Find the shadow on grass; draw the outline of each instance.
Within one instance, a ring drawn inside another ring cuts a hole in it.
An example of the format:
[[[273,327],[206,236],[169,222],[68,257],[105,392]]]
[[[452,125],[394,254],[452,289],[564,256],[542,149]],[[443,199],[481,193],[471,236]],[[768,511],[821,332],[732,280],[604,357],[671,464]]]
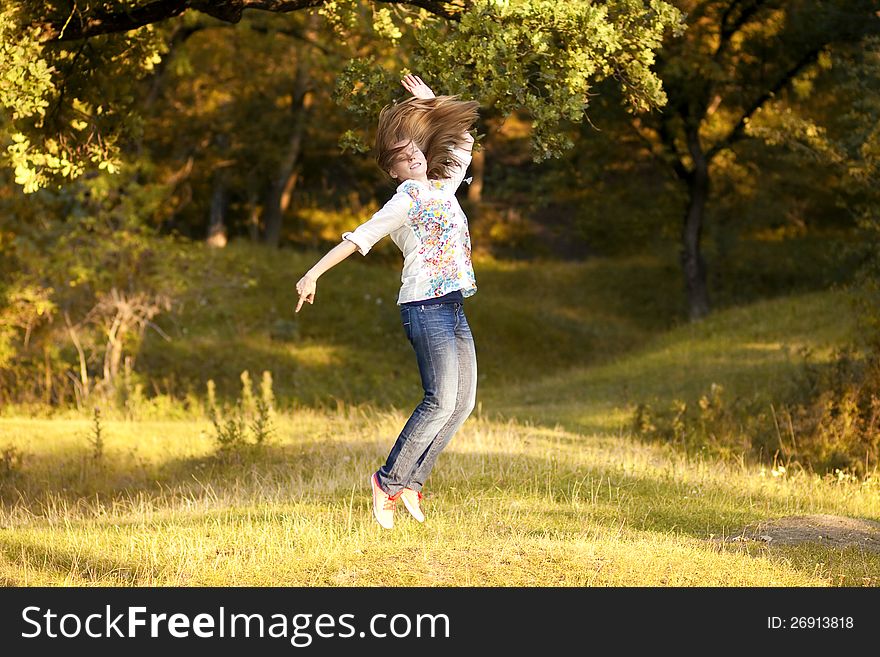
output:
[[[818,294],[802,298],[760,303],[752,307],[733,309],[694,325],[660,335],[642,348],[614,358],[611,362],[589,367],[575,367],[563,373],[550,372],[523,383],[484,387],[477,392],[487,409],[498,409],[504,417],[535,421],[551,426],[557,423],[573,431],[602,434],[618,433],[629,428],[616,421],[609,426],[608,417],[631,412],[637,403],[648,403],[668,408],[675,399],[696,403],[715,383],[724,386],[723,399],[731,404],[736,400],[778,405],[802,395],[808,368],[818,377],[834,365],[811,355],[807,361],[797,350],[802,347],[818,350],[844,343],[853,332],[853,321],[845,298],[841,295]]]
[[[94,551],[81,548],[75,549],[54,546],[18,535],[8,533],[0,536],[0,551],[11,563],[20,563],[24,555],[33,568],[38,566],[43,571],[48,571],[62,579],[72,576],[86,582],[119,584],[124,585],[137,585],[143,583],[143,567],[97,555]]]
[[[210,299],[203,308],[194,302],[175,327],[166,327],[176,337],[169,343],[149,333],[138,361],[151,393],[203,397],[207,379],[214,379],[221,401],[232,402],[240,392],[239,374],[246,369],[254,376],[265,369],[273,372],[276,397],[282,405],[294,401],[318,407],[335,399],[381,407],[415,407],[422,393],[413,351],[404,336],[395,304],[398,275],[389,267],[354,261],[325,283],[325,301],[299,316],[279,310],[292,266],[286,258],[275,263],[271,254],[252,262],[256,254],[244,248],[247,263],[260,271],[260,283],[245,295],[223,275],[211,290],[198,290]],[[596,391],[587,389],[583,399],[571,396],[571,390],[599,382],[576,371],[632,355],[655,338],[687,322],[675,244],[664,244],[650,255],[589,260],[579,265],[553,262],[528,263],[488,262],[478,275],[480,291],[464,303],[477,345],[480,394],[495,408],[517,407],[563,399],[589,403]],[[719,266],[726,292],[720,292],[715,313],[734,312],[719,329],[735,344],[753,321],[763,322],[773,313],[780,314],[773,331],[786,339],[810,340],[817,325],[838,320],[841,305],[808,304],[809,318],[791,314],[785,300],[772,297],[818,289],[847,277],[836,270],[830,281],[815,261],[828,253],[827,239],[804,240],[804,254],[797,243],[745,242]],[[690,368],[702,379],[725,377],[723,371],[708,372],[704,362],[683,357],[679,363],[670,360],[631,374],[605,396],[627,403],[629,394],[639,393],[643,379],[693,387]],[[750,317],[748,307],[720,310],[733,300],[730,289],[736,289],[736,303],[755,302],[756,312]],[[242,269],[232,251],[223,257],[230,274]],[[760,276],[752,272],[749,262],[760,262]],[[750,275],[748,286],[732,283]],[[672,334],[673,339],[687,342],[686,334]],[[742,353],[735,347],[729,357],[738,359]]]
[[[447,511],[471,506],[479,498],[480,513],[506,519],[509,504],[516,502],[521,510],[509,529],[524,536],[553,536],[563,541],[582,537],[585,522],[612,532],[623,525],[630,531],[683,536],[706,542],[706,549],[720,549],[709,541],[714,537],[733,536],[749,524],[790,514],[790,492],[741,491],[735,482],[694,482],[677,479],[676,471],[625,473],[615,463],[605,467],[560,462],[556,456],[513,455],[497,451],[459,452],[453,442],[442,456],[427,489],[431,505]],[[258,452],[244,453],[238,461],[208,456],[172,460],[152,468],[142,468],[121,459],[91,471],[92,478],[84,477],[75,460],[46,460],[39,466],[57,474],[40,482],[23,475],[22,486],[1,489],[5,507],[25,507],[37,517],[67,504],[76,509],[74,524],[121,525],[129,509],[150,508],[163,513],[161,523],[200,525],[217,510],[226,524],[238,517],[254,520],[253,506],[268,505],[265,522],[272,522],[278,514],[269,512],[274,504],[313,504],[318,508],[343,510],[353,490],[361,503],[369,497],[367,478],[385,456],[367,442],[317,440],[295,445],[268,445]],[[89,582],[113,578],[125,583],[144,577],[131,565],[15,538],[7,532],[2,545],[11,560],[24,549],[39,563],[46,562],[56,573],[67,574],[76,564],[76,574]],[[795,567],[813,576],[815,564],[804,559]],[[178,515],[176,502],[188,512]],[[360,521],[369,524],[368,510]],[[488,522],[483,531],[494,531]]]

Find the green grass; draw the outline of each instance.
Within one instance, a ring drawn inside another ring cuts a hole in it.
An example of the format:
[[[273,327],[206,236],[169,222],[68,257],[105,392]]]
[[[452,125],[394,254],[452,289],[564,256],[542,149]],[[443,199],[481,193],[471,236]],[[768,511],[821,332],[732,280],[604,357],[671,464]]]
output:
[[[161,420],[162,405],[145,406],[136,422],[106,416],[104,458],[91,458],[88,417],[27,418],[8,412],[0,420],[0,450],[13,446],[23,458],[0,471],[0,582],[10,585],[249,585],[880,586],[880,554],[813,543],[793,547],[718,541],[762,520],[821,512],[880,521],[880,487],[876,474],[864,482],[823,477],[793,468],[777,477],[758,464],[682,454],[670,446],[643,444],[626,431],[636,402],[665,401],[702,392],[714,381],[732,392],[772,401],[793,385],[800,365],[792,349],[809,346],[819,363],[852,335],[853,325],[844,293],[807,291],[725,308],[695,326],[680,321],[678,274],[668,257],[640,257],[575,264],[476,261],[480,292],[465,303],[479,356],[478,408],[441,457],[425,491],[426,525],[418,525],[400,508],[393,532],[383,531],[371,517],[368,477],[381,463],[420,395],[418,374],[393,304],[398,270],[350,259],[320,282],[316,303],[291,320],[292,291],[299,274],[314,260],[301,256],[259,257],[242,246],[240,252],[194,254],[193,269],[204,272],[174,323],[165,320],[171,343],[151,337],[138,361],[137,371],[151,374],[159,392],[190,392],[193,408],[177,419]],[[216,458],[210,423],[198,411],[206,379],[214,378],[227,400],[236,394],[242,369],[272,371],[280,404],[276,437],[259,452],[244,454],[238,462]]]
[[[775,478],[757,468],[690,459],[670,449],[611,436],[576,434],[526,423],[471,418],[443,455],[426,491],[427,524],[421,526],[399,510],[394,531],[382,531],[371,517],[367,477],[378,465],[405,416],[400,412],[378,412],[368,407],[349,407],[332,414],[304,409],[280,423],[280,437],[261,454],[233,465],[214,459],[206,422],[107,423],[106,463],[93,463],[83,446],[88,421],[3,420],[3,433],[31,457],[12,494],[7,486],[0,515],[0,580],[9,585],[679,585],[766,586],[879,585],[880,554],[813,546],[781,549],[742,543],[719,544],[712,538],[737,535],[750,522],[796,514],[827,513],[878,519],[880,488],[875,483],[833,482],[802,473]]]
[[[149,330],[135,366],[146,379],[147,394],[201,398],[207,379],[215,380],[220,398],[232,399],[239,390],[239,372],[272,369],[278,400],[334,408],[337,399],[389,408],[414,406],[420,396],[419,379],[395,303],[400,283],[400,258],[393,244],[380,242],[367,258],[355,254],[320,278],[316,302],[294,315],[296,281],[323,253],[271,252],[240,241],[220,251],[194,245],[185,270],[174,275],[187,278],[188,292],[180,297],[176,312],[156,319],[169,341]],[[572,369],[591,368],[629,354],[676,327],[687,327],[677,246],[660,243],[653,254],[614,258],[594,258],[582,263],[499,260],[486,255],[475,255],[478,290],[465,304],[478,349],[480,394],[506,396],[511,385],[526,384],[557,374],[565,378]],[[847,279],[830,260],[827,252],[844,250],[831,238],[791,243],[748,242],[710,266],[711,278],[721,280],[712,296],[717,310],[750,304],[770,296],[781,299],[780,286],[802,295]],[[832,294],[808,310],[823,326],[817,339],[836,341],[849,326],[849,313],[841,296]],[[746,313],[779,342],[787,341],[787,316],[770,317],[790,310],[784,305],[756,306]],[[801,332],[812,332],[810,324],[793,316]],[[825,299],[833,304],[833,313],[821,318]],[[841,316],[845,319],[839,328],[832,325]],[[730,281],[747,280],[737,287]]]
[[[487,392],[487,406],[504,405],[509,414],[563,425],[572,430],[607,431],[625,422],[634,406],[641,401],[662,404],[676,398],[694,399],[715,383],[723,385],[729,399],[740,396],[773,402],[793,392],[803,370],[805,360],[796,352],[800,347],[811,350],[811,361],[820,366],[830,360],[834,348],[850,340],[855,327],[847,295],[842,292],[814,292],[751,304],[714,313],[701,323],[682,325],[647,339],[643,345],[604,363],[589,367],[579,367]]]

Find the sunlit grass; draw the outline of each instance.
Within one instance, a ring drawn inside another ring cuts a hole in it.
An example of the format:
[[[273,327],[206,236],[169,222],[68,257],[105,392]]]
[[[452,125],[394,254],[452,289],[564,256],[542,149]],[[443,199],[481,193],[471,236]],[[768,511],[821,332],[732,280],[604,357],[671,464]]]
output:
[[[149,401],[133,422],[106,412],[104,456],[96,460],[88,443],[92,420],[72,412],[41,420],[5,412],[0,421],[0,450],[12,448],[21,459],[0,470],[0,582],[10,585],[248,585],[803,586],[880,586],[880,554],[813,543],[793,547],[726,541],[756,522],[819,512],[880,521],[880,488],[876,475],[866,481],[824,478],[792,467],[779,477],[748,461],[684,455],[671,447],[638,443],[629,434],[633,407],[641,401],[669,402],[721,383],[730,393],[771,401],[792,387],[802,363],[796,349],[807,346],[819,364],[853,334],[851,314],[843,292],[809,292],[719,310],[698,325],[680,321],[678,271],[666,260],[648,256],[580,263],[512,263],[485,257],[479,264],[480,295],[465,302],[479,357],[478,407],[440,459],[425,491],[426,525],[418,525],[400,508],[393,532],[383,531],[371,517],[368,477],[380,465],[421,394],[415,360],[393,307],[399,269],[368,266],[354,259],[322,280],[317,303],[291,319],[292,287],[308,259],[297,255],[290,264],[245,252],[247,267],[239,254],[209,256],[212,274],[174,325],[164,326],[171,343],[150,336],[137,370],[151,374],[155,392],[190,392],[195,405],[178,420],[155,420],[164,408]],[[228,460],[217,458],[212,426],[200,409],[208,378],[216,381],[221,402],[235,398],[243,371],[271,370],[279,403],[275,437],[261,450]]]
[[[842,292],[818,292],[761,302],[717,312],[699,324],[684,324],[646,339],[642,345],[605,362],[579,367],[485,391],[484,402],[488,408],[503,408],[514,416],[561,424],[572,430],[603,431],[626,428],[633,409],[639,402],[666,403],[675,398],[694,398],[715,383],[723,385],[729,399],[739,396],[777,403],[797,384],[805,362],[800,348],[810,349],[810,362],[821,365],[830,361],[834,348],[852,339],[855,329],[853,314],[846,294]]]
[[[793,514],[826,513],[878,519],[880,485],[847,481],[834,483],[804,473],[772,478],[754,467],[690,459],[667,448],[640,444],[615,436],[586,436],[528,423],[471,418],[443,455],[425,493],[426,525],[419,525],[399,509],[394,531],[382,531],[371,517],[367,482],[405,418],[401,411],[376,412],[367,407],[348,407],[332,414],[303,410],[279,421],[279,437],[261,453],[231,464],[215,459],[207,423],[107,423],[105,462],[95,464],[82,437],[89,423],[3,419],[2,433],[30,457],[25,472],[4,483],[0,522],[0,578],[7,584],[32,585],[650,585],[807,586],[879,584],[880,554],[813,548],[808,551],[719,543],[712,538],[737,535],[749,523]]]

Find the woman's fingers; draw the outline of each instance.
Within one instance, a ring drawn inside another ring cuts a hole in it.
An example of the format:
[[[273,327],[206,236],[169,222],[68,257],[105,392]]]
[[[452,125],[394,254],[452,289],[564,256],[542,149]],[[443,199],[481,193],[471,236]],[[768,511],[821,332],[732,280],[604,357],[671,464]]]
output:
[[[420,87],[425,87],[427,86],[424,82],[419,76],[408,74],[401,81],[403,85],[408,91],[412,91]]]
[[[295,312],[299,312],[305,302],[308,301],[308,303],[313,304],[315,296],[315,291],[310,293],[302,293],[299,299],[296,307]]]
[[[427,84],[417,75],[407,75],[401,82],[408,91],[418,98],[425,99],[435,98],[435,94]]]
[[[316,291],[316,286],[314,281],[307,277],[303,277],[296,285],[296,290],[300,296],[297,304],[295,312],[299,312],[303,304],[307,301],[312,305],[314,302]]]

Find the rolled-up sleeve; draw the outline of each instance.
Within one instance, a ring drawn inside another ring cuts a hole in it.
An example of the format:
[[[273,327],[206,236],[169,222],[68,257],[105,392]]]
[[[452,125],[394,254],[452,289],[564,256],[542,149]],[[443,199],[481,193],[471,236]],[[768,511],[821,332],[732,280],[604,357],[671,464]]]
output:
[[[449,179],[452,183],[452,189],[454,190],[458,188],[464,179],[466,171],[472,160],[472,151],[461,148],[454,148],[451,152],[461,164],[460,166],[454,166],[451,168],[452,174]]]
[[[402,192],[397,192],[389,201],[368,220],[360,225],[353,231],[347,231],[342,234],[342,238],[350,241],[356,245],[360,253],[365,256],[378,241],[405,224],[412,200],[410,196]]]

